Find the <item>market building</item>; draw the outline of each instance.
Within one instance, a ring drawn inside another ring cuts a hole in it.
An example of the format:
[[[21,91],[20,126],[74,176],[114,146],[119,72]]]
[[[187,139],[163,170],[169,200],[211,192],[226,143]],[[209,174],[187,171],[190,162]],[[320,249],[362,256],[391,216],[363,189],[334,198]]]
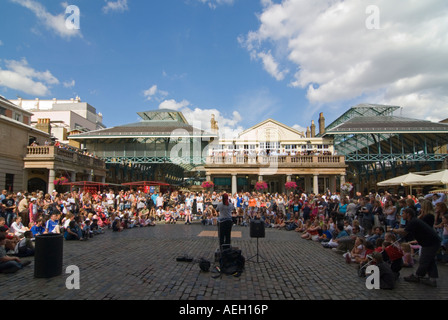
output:
[[[446,121],[436,122],[418,119],[407,116],[403,116],[401,107],[396,106],[373,104],[360,104],[349,109],[329,125],[320,136],[334,141],[334,150],[340,155],[344,155],[347,166],[347,181],[353,182],[355,189],[365,194],[371,191],[379,191],[377,183],[391,178],[413,172],[434,171],[446,168],[448,156],[446,147],[448,143],[448,125]],[[392,191],[406,193],[406,188],[398,186]]]
[[[219,137],[215,134],[191,126],[180,111],[163,109],[137,113],[142,119],[138,122],[109,128],[71,135],[70,139],[79,144],[84,149],[105,161],[108,171],[107,182],[116,183],[129,183],[137,181],[157,181],[167,183],[173,186],[182,186],[185,180],[191,175],[195,175],[196,168],[201,166],[205,161],[208,144]]]
[[[340,183],[345,182],[346,168],[344,156],[337,154],[334,149],[332,137],[319,137],[318,134],[323,134],[325,130],[325,120],[321,112],[317,130],[314,121],[304,134],[273,119],[268,119],[242,132],[234,139],[221,139],[209,148],[209,153],[204,168],[207,180],[213,182],[215,190],[225,190],[232,193],[253,190],[258,181],[266,181],[267,187],[266,192],[286,192],[286,182],[296,182],[297,188],[308,192],[323,193],[328,189],[335,191]]]

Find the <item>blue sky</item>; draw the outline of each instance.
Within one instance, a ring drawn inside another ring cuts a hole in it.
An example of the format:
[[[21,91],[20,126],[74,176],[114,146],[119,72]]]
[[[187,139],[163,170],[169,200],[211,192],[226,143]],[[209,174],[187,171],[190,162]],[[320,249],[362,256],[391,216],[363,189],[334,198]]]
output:
[[[207,130],[211,113],[215,114],[221,129],[235,134],[269,117],[303,131],[323,111],[328,124],[350,107],[363,102],[403,106],[402,115],[437,121],[448,118],[448,67],[446,61],[448,54],[448,8],[446,1],[432,0],[425,1],[373,0],[368,3],[357,0],[139,0],[72,0],[67,2],[36,0],[1,0],[0,11],[4,14],[0,22],[0,94],[9,99],[19,96],[25,99],[67,99],[79,96],[103,114],[105,125],[109,127],[138,121],[137,112],[167,107],[182,111],[190,122],[199,122]],[[80,9],[80,30],[70,30],[64,25],[69,16],[65,10],[71,4]],[[406,6],[397,6],[395,2],[404,2]],[[369,4],[378,11],[368,11]]]

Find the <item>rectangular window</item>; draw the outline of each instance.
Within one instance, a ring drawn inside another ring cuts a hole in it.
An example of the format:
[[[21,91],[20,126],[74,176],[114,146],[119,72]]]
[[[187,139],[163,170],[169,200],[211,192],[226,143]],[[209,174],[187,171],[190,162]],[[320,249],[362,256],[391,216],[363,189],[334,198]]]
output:
[[[7,173],[5,177],[5,189],[11,192],[14,191],[14,174],[9,174]]]

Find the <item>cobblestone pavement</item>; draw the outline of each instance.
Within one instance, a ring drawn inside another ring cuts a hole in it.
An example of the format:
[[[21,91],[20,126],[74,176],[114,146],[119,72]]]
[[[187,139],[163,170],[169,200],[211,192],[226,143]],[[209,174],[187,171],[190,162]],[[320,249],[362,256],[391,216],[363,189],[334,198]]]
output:
[[[34,263],[15,274],[0,274],[0,300],[7,300],[155,300],[262,300],[266,301],[323,300],[446,300],[448,296],[448,266],[439,262],[440,278],[436,289],[421,284],[407,283],[401,277],[395,290],[367,290],[364,278],[358,277],[355,266],[346,264],[342,256],[314,242],[301,239],[298,233],[290,231],[266,229],[266,237],[259,240],[259,256],[247,261],[245,270],[240,277],[225,276],[213,278],[217,274],[201,272],[197,262],[177,262],[176,257],[187,254],[196,259],[203,257],[214,262],[214,253],[218,246],[218,240],[212,233],[200,233],[204,231],[215,231],[216,227],[197,224],[187,225],[181,223],[174,225],[164,225],[126,230],[121,233],[114,233],[109,230],[85,242],[64,242],[63,275],[48,279],[34,279]],[[257,254],[257,239],[250,238],[250,228],[234,225],[235,236],[232,240],[232,245],[240,248],[247,259]],[[80,290],[70,290],[66,288],[66,281],[69,275],[64,272],[69,265],[77,265],[80,270]],[[402,269],[402,276],[410,274],[414,269]]]

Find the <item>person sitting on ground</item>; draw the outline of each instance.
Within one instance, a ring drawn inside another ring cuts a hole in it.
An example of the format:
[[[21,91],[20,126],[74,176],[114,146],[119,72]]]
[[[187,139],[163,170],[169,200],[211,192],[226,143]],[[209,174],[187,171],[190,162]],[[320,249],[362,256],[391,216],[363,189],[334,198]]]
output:
[[[33,241],[32,242],[33,235],[31,231],[26,231],[23,238],[17,245],[17,256],[20,257],[24,257],[33,256],[35,251],[35,249]]]
[[[49,220],[47,221],[45,229],[46,229],[46,233],[52,233],[59,234],[60,232],[60,227],[57,219],[57,215],[56,213],[52,213]]]
[[[337,235],[332,238],[329,242],[321,244],[327,248],[332,248],[335,252],[339,245],[339,241],[347,237],[349,237],[348,233],[344,230],[344,225],[339,223],[337,226]],[[346,252],[341,252],[344,253]]]
[[[383,259],[382,254],[378,252],[374,252],[372,255],[373,260],[374,264],[378,267],[380,275],[380,289],[394,289],[395,287],[395,276],[390,267],[387,263],[383,261]]]
[[[104,232],[103,228],[100,227],[98,223],[98,219],[97,218],[93,218],[91,223],[90,228],[94,235],[101,234],[105,233]]]
[[[322,234],[319,236],[318,241],[321,242],[326,242],[330,241],[332,237],[332,233],[328,230],[328,224],[323,224],[322,227]]]
[[[349,252],[346,252],[343,256],[345,259],[347,263],[356,262],[360,263],[359,262],[363,259],[365,258],[365,250],[366,252],[365,243],[365,239],[361,237],[357,236],[355,241],[353,249]]]
[[[366,241],[374,242],[379,238],[384,237],[384,231],[383,227],[378,226],[376,227],[375,227],[372,235],[367,237]]]
[[[112,224],[112,230],[115,232],[119,232],[123,231],[124,228],[123,227],[119,217],[117,216],[115,216],[115,217]]]
[[[66,229],[65,227],[64,237],[67,241],[78,240],[83,241],[84,239],[82,235],[82,232],[78,225],[77,225],[75,220],[70,220],[69,224],[68,225]]]
[[[29,229],[22,224],[22,219],[20,216],[16,216],[15,220],[11,225],[11,229],[12,231],[17,237],[22,238],[24,237],[24,233],[27,231],[29,231]]]
[[[4,233],[0,233],[0,273],[14,273],[23,268],[31,263],[31,261],[22,262],[19,257],[12,257],[7,255],[6,252],[5,246],[6,242],[6,238]]]
[[[34,238],[39,235],[45,234],[45,228],[43,225],[43,220],[42,218],[38,218],[35,225],[32,226],[30,231],[32,232],[33,238]]]
[[[403,262],[403,267],[410,268],[411,268],[414,266],[415,262],[413,256],[413,249],[412,249],[410,244],[408,243],[402,243],[401,246],[403,253],[403,258],[402,256]]]

